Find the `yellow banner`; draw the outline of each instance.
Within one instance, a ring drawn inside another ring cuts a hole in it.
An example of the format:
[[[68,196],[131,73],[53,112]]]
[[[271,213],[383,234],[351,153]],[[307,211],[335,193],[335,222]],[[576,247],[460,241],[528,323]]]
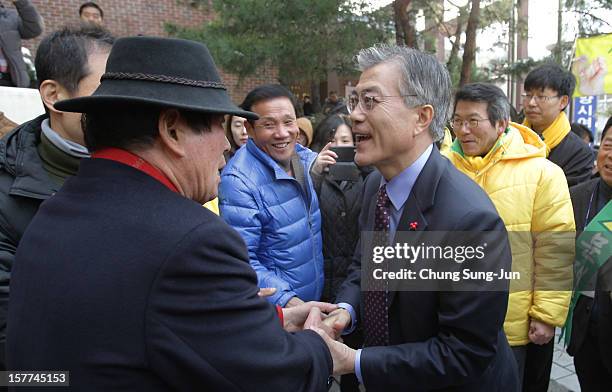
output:
[[[576,50],[574,60],[572,66],[572,71],[577,80],[577,85],[574,93],[574,97],[608,94],[612,94],[612,34],[606,34],[587,38],[578,38],[576,44]]]

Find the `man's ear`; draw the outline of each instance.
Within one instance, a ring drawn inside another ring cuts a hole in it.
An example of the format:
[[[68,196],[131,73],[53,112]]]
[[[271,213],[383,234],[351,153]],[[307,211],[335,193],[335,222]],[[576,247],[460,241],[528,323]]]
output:
[[[429,127],[433,119],[434,113],[434,109],[432,105],[427,104],[417,107],[417,113],[418,117],[417,118],[416,127],[414,135],[415,137],[420,134],[424,132],[429,132]]]
[[[505,119],[497,121],[495,125],[498,138],[505,130],[506,130],[509,124],[509,120],[508,119]]]
[[[162,146],[173,154],[183,158],[186,155],[184,143],[185,141],[184,132],[188,132],[191,130],[186,130],[186,126],[178,110],[174,109],[163,109],[159,116],[158,125],[159,136]]]
[[[248,120],[246,121],[245,122],[245,127],[247,131],[249,138],[254,138],[255,132],[254,133],[254,128],[250,121]]]
[[[57,112],[62,112],[54,108],[54,104],[59,101],[70,98],[68,91],[60,84],[54,80],[44,80],[41,84],[39,88],[39,92],[42,99],[44,105],[49,111],[59,113]]]
[[[569,96],[565,95],[562,95],[559,100],[559,110],[562,111],[566,108],[569,103]]]

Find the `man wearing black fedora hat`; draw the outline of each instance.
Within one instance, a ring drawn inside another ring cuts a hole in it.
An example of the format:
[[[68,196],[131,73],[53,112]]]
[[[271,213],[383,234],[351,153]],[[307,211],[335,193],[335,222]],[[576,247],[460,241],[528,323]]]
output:
[[[60,191],[44,203],[25,233],[17,252],[10,303],[7,358],[10,370],[45,370],[58,369],[70,371],[69,383],[72,388],[91,390],[218,390],[325,391],[332,368],[332,358],[323,340],[313,331],[287,333],[320,323],[321,311],[332,311],[333,305],[312,302],[289,310],[276,309],[258,296],[257,277],[249,265],[246,247],[238,234],[201,204],[216,197],[220,170],[225,165],[223,154],[229,147],[222,125],[224,113],[254,119],[256,115],[233,106],[205,45],[189,41],[147,37],[129,37],[118,40],[112,50],[99,88],[89,97],[71,99],[55,104],[57,109],[84,113],[84,138],[93,158],[83,160],[76,176],[68,180]]]

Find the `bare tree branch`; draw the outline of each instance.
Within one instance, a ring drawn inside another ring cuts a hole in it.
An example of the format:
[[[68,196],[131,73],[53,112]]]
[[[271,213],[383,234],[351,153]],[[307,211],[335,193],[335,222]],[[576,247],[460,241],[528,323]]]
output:
[[[607,21],[598,17],[587,11],[577,10],[579,9],[573,9],[565,12],[574,12],[585,16],[589,16],[589,17],[602,23],[609,26],[612,26],[612,24],[611,24]]]
[[[441,25],[445,31],[448,38],[449,36],[449,38],[454,35],[449,30],[446,23],[443,21],[443,17],[441,18],[436,9],[434,9],[431,2],[427,1],[425,4],[431,12],[435,20],[437,25],[439,26]]]
[[[457,8],[460,8],[463,7],[456,4],[452,1],[451,0],[447,0],[448,3]]]

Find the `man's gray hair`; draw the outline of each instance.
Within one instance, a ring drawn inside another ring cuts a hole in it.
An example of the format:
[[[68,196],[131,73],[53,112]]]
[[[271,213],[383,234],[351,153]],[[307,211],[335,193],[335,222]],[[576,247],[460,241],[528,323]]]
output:
[[[357,55],[358,68],[363,71],[376,65],[387,62],[394,62],[399,65],[401,76],[398,81],[400,95],[416,94],[416,97],[407,96],[403,99],[409,107],[428,104],[434,107],[434,115],[430,127],[430,134],[435,142],[443,138],[445,125],[450,115],[451,95],[451,78],[446,68],[433,56],[408,47],[384,44],[378,44],[369,48],[363,49]]]
[[[487,113],[488,119],[492,125],[499,121],[510,120],[510,104],[504,92],[498,87],[492,84],[482,83],[473,83],[464,85],[456,92],[455,96],[453,112],[454,114],[456,108],[457,102],[461,101],[478,102],[483,102],[487,104]]]

